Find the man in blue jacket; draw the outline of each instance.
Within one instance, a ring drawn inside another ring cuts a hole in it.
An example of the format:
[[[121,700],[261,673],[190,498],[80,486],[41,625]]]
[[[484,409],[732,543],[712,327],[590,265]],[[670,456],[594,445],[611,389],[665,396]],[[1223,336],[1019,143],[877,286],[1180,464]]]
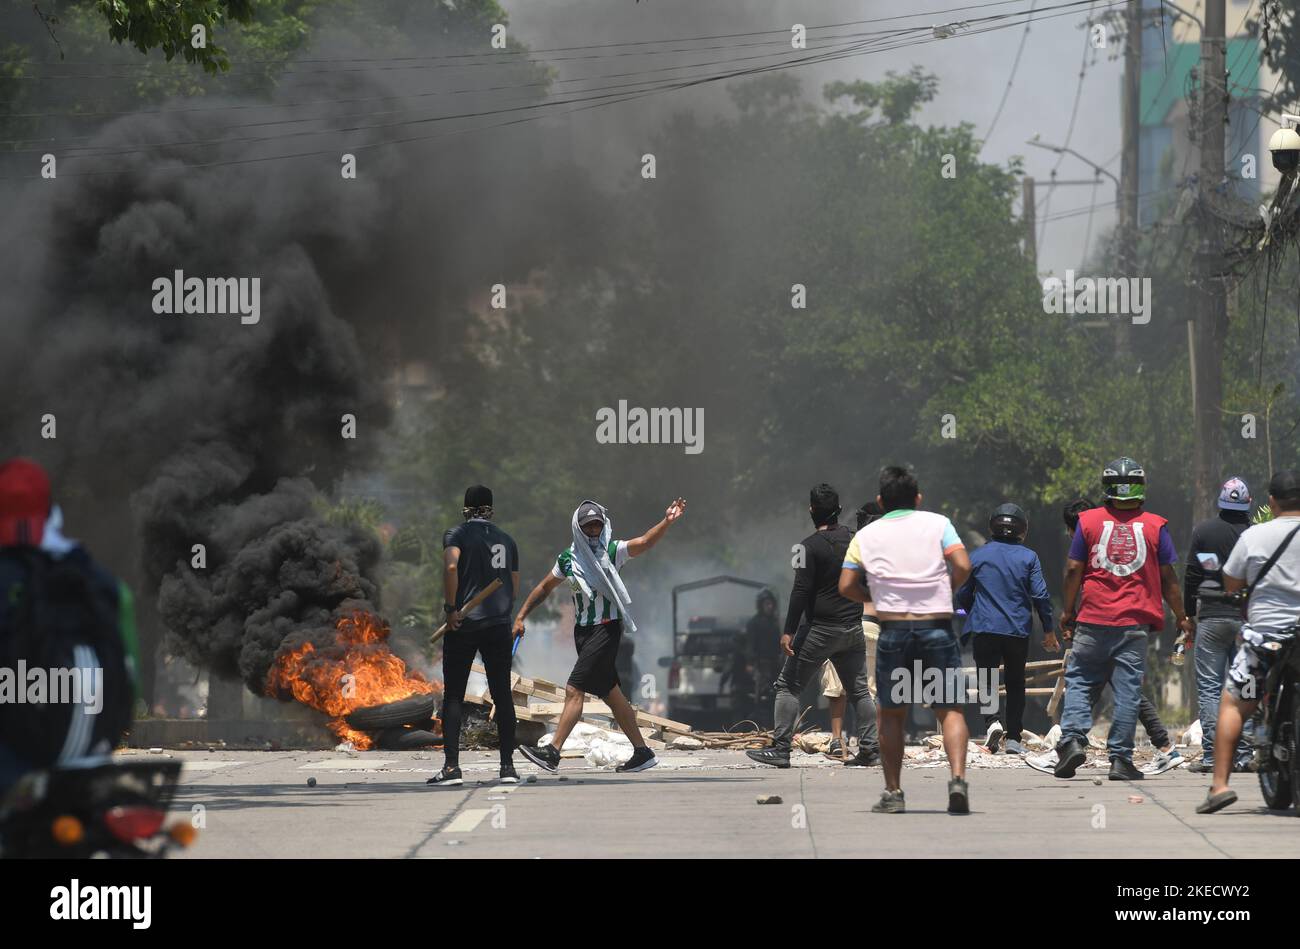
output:
[[[986,745],[996,754],[1005,739],[1006,753],[1025,754],[1021,741],[1025,696],[1025,670],[1034,611],[1038,613],[1044,634],[1043,645],[1050,652],[1060,649],[1054,629],[1051,601],[1037,554],[1023,545],[1029,527],[1024,511],[1012,502],[998,506],[989,521],[991,540],[971,554],[971,575],[956,593],[956,604],[969,612],[964,629],[974,635],[974,658],[983,683],[995,683],[996,668],[1003,666],[1002,682],[1006,688],[1006,728],[997,710],[984,716],[987,729]]]

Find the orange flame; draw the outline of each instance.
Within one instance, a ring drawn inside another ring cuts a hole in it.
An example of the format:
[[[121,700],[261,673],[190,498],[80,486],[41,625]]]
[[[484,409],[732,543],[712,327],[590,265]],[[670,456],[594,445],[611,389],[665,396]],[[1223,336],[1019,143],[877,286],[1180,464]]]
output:
[[[408,671],[402,659],[392,653],[387,642],[390,630],[382,620],[368,612],[358,611],[337,620],[335,647],[318,650],[310,641],[278,657],[268,674],[266,691],[269,696],[288,696],[331,717],[328,726],[340,740],[349,741],[359,750],[371,749],[374,740],[370,734],[349,727],[343,718],[356,709],[400,700],[415,695],[441,691],[440,686],[425,679],[418,671]]]

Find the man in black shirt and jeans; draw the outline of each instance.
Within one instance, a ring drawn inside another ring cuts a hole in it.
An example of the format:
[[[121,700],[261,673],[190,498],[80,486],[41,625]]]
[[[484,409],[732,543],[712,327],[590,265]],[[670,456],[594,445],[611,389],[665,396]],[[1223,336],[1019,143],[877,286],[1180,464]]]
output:
[[[443,535],[445,605],[449,630],[443,642],[444,699],[442,712],[445,765],[427,784],[453,787],[463,783],[458,757],[464,695],[475,654],[482,654],[491,696],[495,704],[495,718],[500,740],[500,782],[515,784],[519,779],[512,763],[516,723],[510,680],[513,646],[511,619],[514,592],[518,587],[518,554],[514,540],[491,521],[493,497],[489,487],[475,484],[464,495],[464,522]],[[461,607],[495,579],[500,579],[503,585],[466,615]]]
[[[838,493],[824,482],[810,490],[810,514],[817,529],[797,548],[794,584],[780,646],[787,656],[776,681],[774,742],[770,748],[746,752],[754,761],[787,769],[796,718],[799,711],[799,695],[810,680],[818,676],[824,662],[829,658],[855,708],[859,740],[858,754],[844,763],[849,766],[866,766],[879,760],[875,704],[869,688],[866,664],[866,643],[862,627],[863,605],[839,595],[838,585],[845,554],[854,532],[838,523],[840,508]],[[805,614],[809,625],[806,635],[797,640],[795,635]]]

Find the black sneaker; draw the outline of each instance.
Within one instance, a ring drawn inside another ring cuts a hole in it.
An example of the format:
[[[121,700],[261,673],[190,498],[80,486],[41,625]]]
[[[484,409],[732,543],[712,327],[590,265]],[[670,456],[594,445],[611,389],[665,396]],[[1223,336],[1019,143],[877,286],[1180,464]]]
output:
[[[511,762],[506,762],[500,767],[499,776],[499,783],[504,784],[516,784],[520,781],[517,773]]]
[[[878,752],[874,750],[865,752],[860,749],[857,754],[843,762],[843,766],[848,767],[869,767],[880,763],[880,757]]]
[[[517,750],[527,759],[538,767],[550,773],[557,773],[560,762],[560,755],[558,750],[550,743],[537,747],[525,745],[520,745]]]
[[[832,739],[829,744],[825,753],[828,756],[842,759],[844,751],[843,745],[839,739]]]
[[[444,766],[442,770],[426,781],[426,785],[445,786],[458,786],[463,784],[463,777],[461,769],[454,767],[449,768]]]
[[[1142,771],[1135,767],[1131,761],[1114,755],[1111,759],[1111,768],[1109,774],[1109,781],[1127,781],[1142,780],[1145,776]]]
[[[1058,761],[1053,772],[1057,778],[1072,778],[1077,770],[1086,760],[1086,752],[1083,745],[1077,739],[1067,739],[1058,746]]]
[[[747,756],[754,761],[779,768],[790,768],[790,758],[788,752],[783,752],[777,749],[769,747],[762,749],[746,751]]]
[[[953,777],[948,784],[949,799],[948,804],[948,812],[954,814],[969,814],[968,784],[964,779]]]
[[[646,745],[634,749],[632,756],[625,762],[615,768],[616,772],[624,773],[637,772],[650,769],[658,765],[658,760],[654,753]]]

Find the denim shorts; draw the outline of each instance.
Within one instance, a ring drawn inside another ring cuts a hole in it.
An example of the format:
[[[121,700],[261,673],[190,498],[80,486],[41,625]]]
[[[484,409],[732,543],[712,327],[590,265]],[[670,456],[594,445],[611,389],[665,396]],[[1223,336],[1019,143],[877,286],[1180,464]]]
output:
[[[876,680],[878,688],[878,703],[885,708],[914,704],[932,704],[939,707],[954,706],[966,702],[964,685],[955,690],[949,686],[954,682],[961,682],[962,661],[956,634],[949,628],[924,627],[924,621],[919,621],[908,628],[896,627],[887,622],[882,624],[876,651]],[[929,685],[940,684],[941,693],[936,701]]]

